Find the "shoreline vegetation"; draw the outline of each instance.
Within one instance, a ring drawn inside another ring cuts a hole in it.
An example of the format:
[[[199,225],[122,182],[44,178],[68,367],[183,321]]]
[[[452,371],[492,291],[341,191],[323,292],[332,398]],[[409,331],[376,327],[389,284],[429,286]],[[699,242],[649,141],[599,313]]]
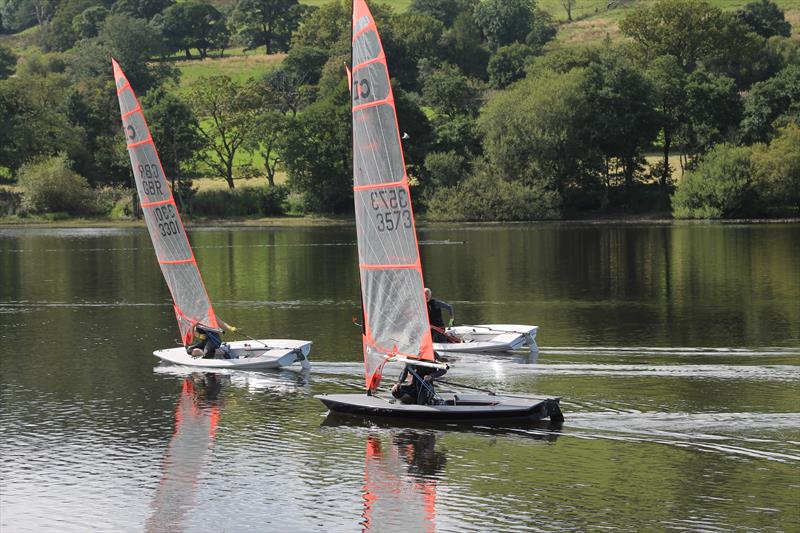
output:
[[[382,31],[415,211],[424,222],[505,222],[547,220],[638,221],[681,219],[794,220],[800,212],[800,0],[643,0],[570,2],[550,0],[370,0],[370,6]],[[194,224],[304,224],[333,223],[352,217],[351,95],[342,66],[350,62],[350,0],[236,0],[66,0],[59,2],[0,0],[0,217],[1,225],[127,224],[137,213],[131,170],[120,128],[109,58],[116,57],[138,95],[179,209]]]
[[[633,215],[601,216],[551,220],[509,221],[455,221],[451,222],[430,220],[423,217],[418,218],[418,226],[444,226],[453,225],[482,226],[528,224],[599,225],[649,225],[658,226],[700,224],[744,224],[749,225],[772,224],[800,224],[800,217],[769,218],[717,219],[675,219],[668,216],[654,214],[650,216]],[[322,216],[310,215],[288,216],[257,218],[189,218],[184,220],[189,231],[194,227],[206,228],[241,227],[312,227],[335,226],[355,226],[354,216]],[[66,218],[57,220],[37,219],[33,220],[13,217],[0,217],[0,229],[25,228],[82,228],[86,229],[117,228],[147,228],[143,219]]]

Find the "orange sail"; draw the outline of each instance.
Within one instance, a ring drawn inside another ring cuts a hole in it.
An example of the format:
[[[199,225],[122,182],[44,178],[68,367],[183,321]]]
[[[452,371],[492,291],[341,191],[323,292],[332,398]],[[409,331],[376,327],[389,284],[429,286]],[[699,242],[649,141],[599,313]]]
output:
[[[434,359],[417,238],[393,95],[385,55],[374,19],[364,0],[353,0],[351,97],[352,107],[354,196],[358,241],[359,262],[364,318],[363,348],[364,352],[366,388],[373,391],[379,385],[383,366],[388,358],[395,356],[433,361]]]
[[[216,328],[218,323],[205,288],[192,250],[165,175],[140,105],[128,80],[117,62],[112,59],[114,78],[121,112],[122,124],[142,210],[159,264],[173,299],[175,312],[184,346],[190,342],[193,325],[200,323]]]

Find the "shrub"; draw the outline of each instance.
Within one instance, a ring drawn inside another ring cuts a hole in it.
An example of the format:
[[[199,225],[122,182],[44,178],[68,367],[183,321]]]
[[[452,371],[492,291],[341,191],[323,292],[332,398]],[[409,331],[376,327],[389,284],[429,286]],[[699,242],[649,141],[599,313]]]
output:
[[[520,182],[507,181],[490,172],[482,172],[466,179],[456,186],[437,189],[427,200],[427,217],[432,220],[465,221],[515,221],[559,218],[559,197],[557,192],[524,185]]]
[[[106,216],[117,219],[132,217],[132,207],[134,191],[129,188],[118,186],[104,186],[94,190],[94,212],[99,215]]]
[[[23,208],[32,212],[43,213],[65,212],[73,215],[88,214],[93,211],[93,199],[87,180],[71,169],[71,163],[63,153],[59,155],[37,159],[22,166],[18,175],[18,182],[24,193]]]
[[[766,202],[773,207],[781,207],[785,206],[800,207],[800,126],[791,124],[778,130],[778,135],[768,146],[758,145],[754,147],[752,158],[755,173],[758,179],[759,187]]]
[[[460,182],[467,172],[468,163],[465,157],[452,150],[445,152],[431,152],[426,156],[424,165],[431,177],[431,181],[438,186],[451,186]]]
[[[259,216],[279,215],[285,213],[285,206],[288,195],[288,190],[283,184],[274,187],[252,188],[246,188],[231,190],[211,190],[198,192],[191,200],[191,210],[193,215],[206,217]]]
[[[501,89],[526,76],[525,67],[529,58],[534,55],[534,51],[529,47],[521,43],[515,43],[507,46],[500,47],[491,58],[487,68],[490,84],[495,88]]]
[[[739,147],[728,144],[720,144],[711,149],[693,171],[688,172],[678,184],[672,199],[673,213],[674,218],[730,218],[753,215],[757,204],[757,192],[754,181],[750,147]]]
[[[6,216],[16,214],[21,204],[21,194],[1,188],[0,189],[0,216]]]

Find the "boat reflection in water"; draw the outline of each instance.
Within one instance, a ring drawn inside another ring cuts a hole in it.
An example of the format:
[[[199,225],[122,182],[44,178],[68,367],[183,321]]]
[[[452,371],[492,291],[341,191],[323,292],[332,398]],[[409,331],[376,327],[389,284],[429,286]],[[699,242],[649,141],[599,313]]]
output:
[[[181,531],[184,515],[195,506],[195,497],[197,489],[197,481],[210,457],[214,445],[217,425],[220,416],[221,406],[219,398],[225,376],[209,373],[195,373],[184,378],[175,413],[175,428],[162,463],[162,476],[151,507],[153,511],[146,524],[146,531],[153,533]]]
[[[435,531],[437,475],[443,472],[446,461],[446,453],[435,448],[436,434],[429,432],[420,432],[408,430],[388,436],[382,436],[371,434],[367,436],[363,496],[364,507],[362,524],[365,531]]]

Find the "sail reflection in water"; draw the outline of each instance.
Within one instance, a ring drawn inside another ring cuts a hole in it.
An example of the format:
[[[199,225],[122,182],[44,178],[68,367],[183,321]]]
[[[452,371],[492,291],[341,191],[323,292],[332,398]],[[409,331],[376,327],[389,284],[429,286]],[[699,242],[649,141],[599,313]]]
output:
[[[215,440],[216,429],[220,414],[219,394],[221,390],[223,376],[211,373],[193,375],[184,379],[181,392],[175,412],[175,430],[166,452],[162,466],[162,476],[152,504],[153,511],[146,524],[146,531],[151,533],[180,531],[185,514],[196,506],[197,482],[211,454]]]
[[[434,477],[444,469],[446,458],[444,452],[435,449],[435,434],[407,431],[393,435],[390,439],[382,440],[380,436],[372,435],[367,436],[363,498],[364,503],[363,524],[365,531],[386,531],[391,530],[435,532],[436,489],[437,481]]]

